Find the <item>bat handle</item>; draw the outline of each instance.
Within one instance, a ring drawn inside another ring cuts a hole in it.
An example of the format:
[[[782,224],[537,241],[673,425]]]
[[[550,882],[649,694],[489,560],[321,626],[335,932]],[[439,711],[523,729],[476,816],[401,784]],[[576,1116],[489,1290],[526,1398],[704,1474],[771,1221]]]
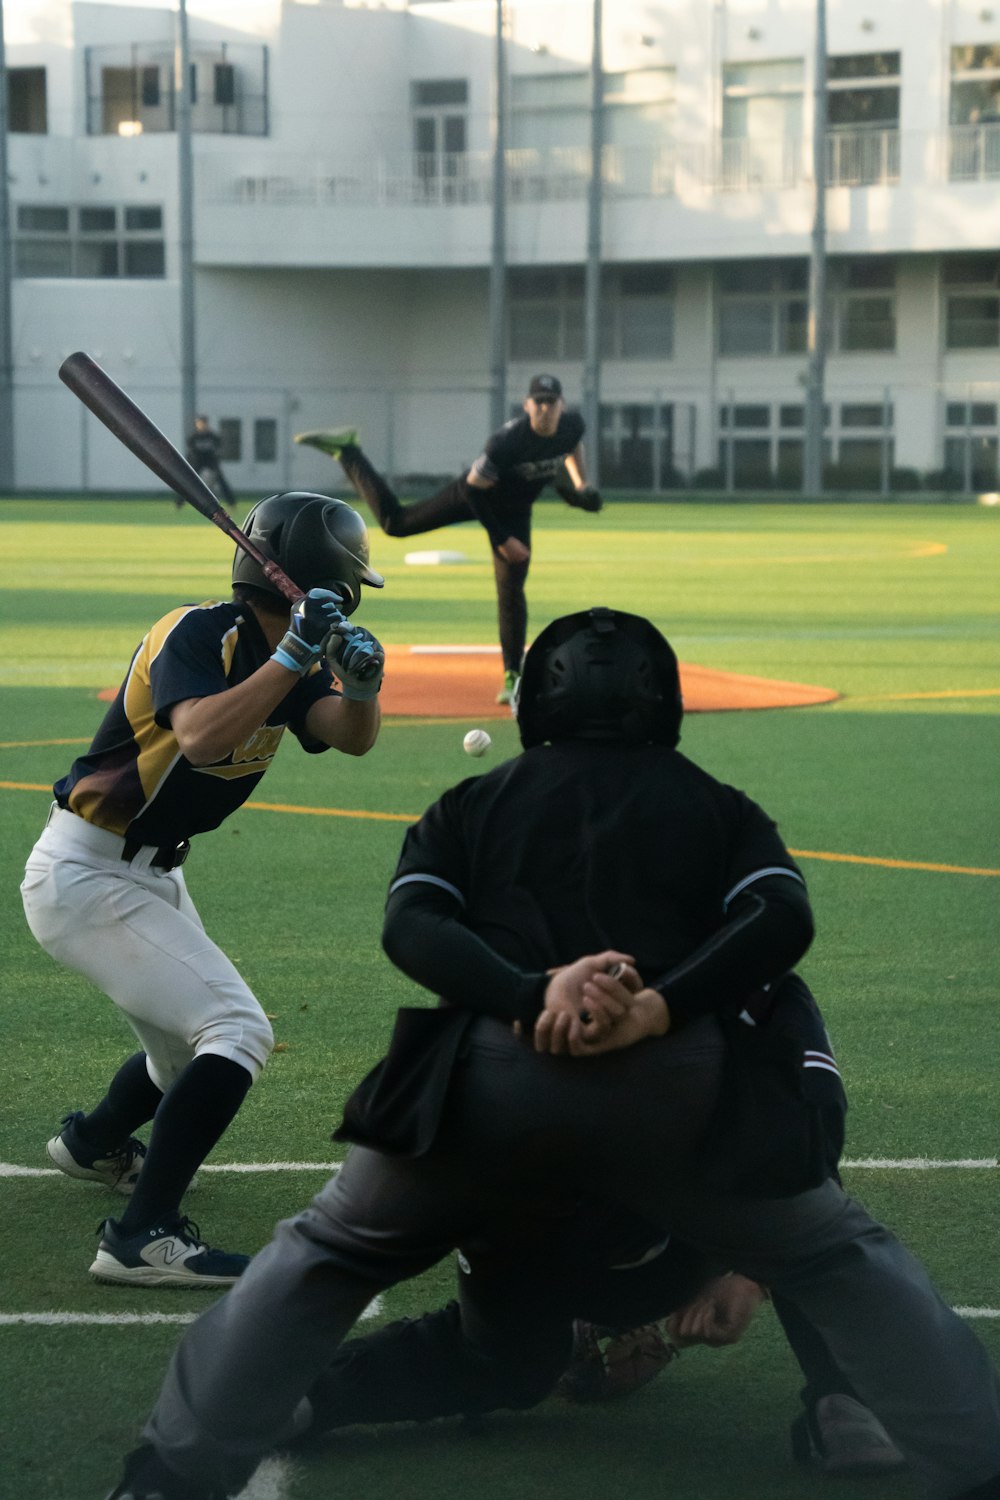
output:
[[[277,587],[290,603],[295,604],[305,597],[305,593],[294,583],[277,563],[271,560],[258,557],[265,577]]]

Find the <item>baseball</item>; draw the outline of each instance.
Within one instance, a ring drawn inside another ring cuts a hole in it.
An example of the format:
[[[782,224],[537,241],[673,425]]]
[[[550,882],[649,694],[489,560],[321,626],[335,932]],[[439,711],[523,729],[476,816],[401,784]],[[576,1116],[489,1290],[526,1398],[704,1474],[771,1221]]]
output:
[[[468,755],[475,757],[481,757],[489,748],[492,742],[489,734],[482,729],[477,728],[467,732],[463,741],[463,748]]]

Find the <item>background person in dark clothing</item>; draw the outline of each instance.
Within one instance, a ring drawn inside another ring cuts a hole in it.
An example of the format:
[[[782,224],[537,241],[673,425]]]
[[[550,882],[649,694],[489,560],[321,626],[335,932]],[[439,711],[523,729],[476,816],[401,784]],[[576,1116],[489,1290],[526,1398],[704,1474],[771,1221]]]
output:
[[[566,409],[561,383],[553,374],[533,376],[523,406],[525,415],[513,419],[488,439],[483,452],[468,471],[428,498],[405,506],[359,448],[355,430],[298,433],[294,441],[319,449],[338,460],[356,492],[368,503],[385,533],[395,536],[411,536],[475,518],[485,527],[492,550],[498,605],[499,635],[505,676],[497,702],[510,702],[521,670],[527,631],[526,579],[531,557],[531,507],[547,484],[552,483],[567,504],[595,513],[603,504],[597,491],[587,484],[582,440],[585,428],[581,414]]]
[[[213,491],[226,505],[235,503],[235,498],[221,468],[221,437],[210,426],[208,416],[198,415],[195,419],[194,429],[188,437],[186,457],[191,465]],[[181,507],[185,502],[179,499],[175,503]]]
[[[558,620],[538,637],[526,659],[518,717],[525,754],[446,792],[408,833],[387,904],[384,944],[394,964],[445,1001],[440,1009],[401,1010],[388,1056],[351,1097],[338,1137],[362,1142],[307,1209],[283,1223],[234,1288],[186,1331],[114,1500],[212,1500],[242,1485],[263,1453],[288,1437],[298,1405],[320,1379],[348,1330],[378,1292],[428,1269],[455,1248],[486,1244],[549,1266],[555,1296],[565,1271],[568,1220],[583,1211],[574,1253],[610,1267],[621,1263],[620,1244],[590,1243],[588,1202],[613,1213],[627,1244],[637,1221],[786,1296],[814,1325],[863,1402],[874,1411],[929,1493],[943,1500],[1000,1497],[1000,1381],[983,1348],[899,1242],[831,1181],[768,1199],[725,1187],[730,1160],[709,1145],[728,1105],[724,1025],[794,966],[812,939],[812,920],[804,883],[770,817],[744,794],[715,780],[676,750],[682,713],[676,657],[649,622],[605,609]],[[502,1341],[509,1294],[471,1338]],[[785,1148],[769,1136],[758,1144],[764,1164]],[[766,1025],[780,1027],[782,1011],[764,1007]]]

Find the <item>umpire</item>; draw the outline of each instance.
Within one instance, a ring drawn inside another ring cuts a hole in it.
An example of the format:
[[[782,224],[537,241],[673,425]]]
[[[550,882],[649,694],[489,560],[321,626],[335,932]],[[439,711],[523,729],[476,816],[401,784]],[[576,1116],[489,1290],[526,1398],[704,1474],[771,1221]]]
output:
[[[862,1401],[874,1411],[931,1495],[950,1500],[1000,1496],[1000,1382],[984,1350],[904,1247],[832,1181],[778,1199],[744,1197],[719,1185],[728,1164],[703,1159],[723,1089],[725,1017],[746,1009],[750,993],[776,981],[809,945],[812,927],[804,883],[769,817],[743,794],[716,781],[676,751],[681,712],[676,658],[648,621],[602,609],[556,621],[537,639],[526,661],[519,721],[526,754],[448,791],[408,834],[388,904],[384,943],[395,964],[446,1001],[423,1025],[397,1026],[392,1049],[347,1110],[346,1132],[366,1140],[305,1211],[282,1223],[236,1287],[197,1321],[180,1343],[149,1423],[111,1500],[214,1500],[240,1487],[266,1450],[288,1436],[295,1409],[329,1364],[337,1345],[377,1292],[428,1269],[458,1245],[526,1242],[534,1263],[561,1239],[567,1216],[596,1194],[627,1219],[665,1227],[711,1258],[783,1293],[815,1326]],[[605,972],[615,962],[631,964],[621,981]]]

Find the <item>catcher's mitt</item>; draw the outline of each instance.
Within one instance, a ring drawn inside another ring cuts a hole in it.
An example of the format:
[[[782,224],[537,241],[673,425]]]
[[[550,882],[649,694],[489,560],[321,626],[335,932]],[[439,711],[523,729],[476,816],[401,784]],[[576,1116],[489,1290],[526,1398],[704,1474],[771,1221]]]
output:
[[[574,1402],[604,1402],[628,1395],[649,1382],[680,1353],[666,1331],[666,1319],[618,1332],[577,1319],[574,1323],[574,1343],[571,1361],[555,1388],[564,1399]]]

